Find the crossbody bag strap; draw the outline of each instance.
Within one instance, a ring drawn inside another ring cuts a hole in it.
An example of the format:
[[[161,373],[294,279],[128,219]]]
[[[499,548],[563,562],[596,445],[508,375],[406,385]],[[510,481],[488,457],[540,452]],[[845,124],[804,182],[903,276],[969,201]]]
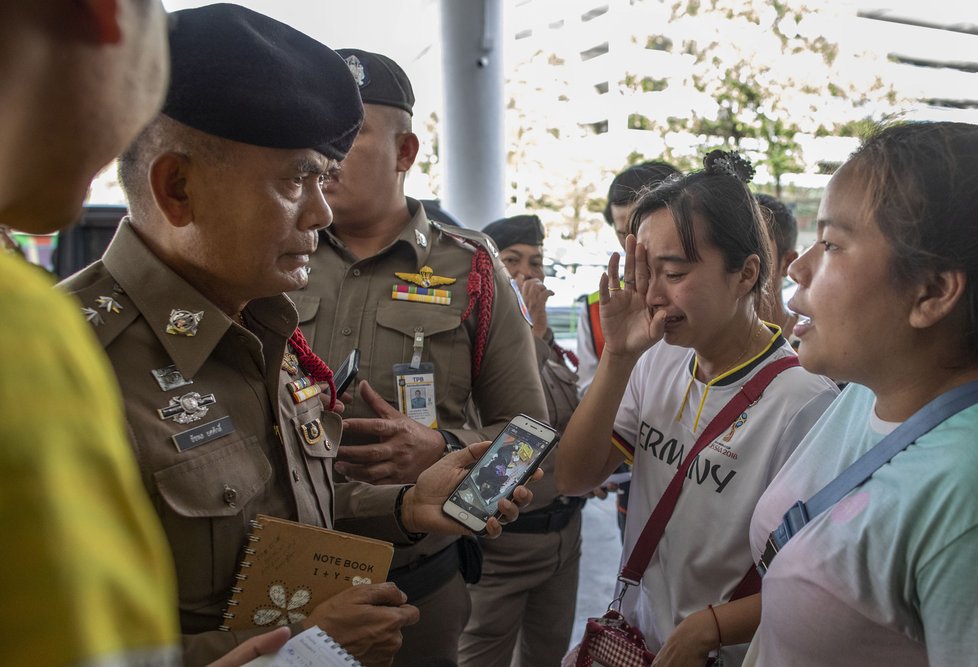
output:
[[[782,372],[799,364],[797,357],[792,355],[771,362],[758,371],[714,418],[705,429],[685,458],[654,509],[633,549],[619,575],[619,581],[629,585],[636,585],[641,579],[674,511],[688,471],[698,454],[716,438],[724,432],[745,409],[757,402],[770,382]]]
[[[978,380],[955,388],[930,401],[853,463],[806,502],[798,501],[785,513],[782,523],[771,534],[757,567],[761,577],[765,574],[778,551],[813,518],[832,506],[868,479],[880,468],[917,439],[954,415],[978,402]]]

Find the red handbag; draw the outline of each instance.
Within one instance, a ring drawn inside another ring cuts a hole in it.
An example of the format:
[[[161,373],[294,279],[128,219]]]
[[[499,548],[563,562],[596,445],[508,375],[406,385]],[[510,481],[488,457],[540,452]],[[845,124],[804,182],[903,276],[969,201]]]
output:
[[[629,586],[638,585],[675,509],[687,472],[698,454],[725,431],[744,410],[757,402],[770,382],[785,369],[800,365],[796,356],[778,359],[762,368],[714,418],[699,437],[659,500],[618,577],[622,586],[621,591],[603,616],[588,618],[583,640],[564,659],[561,667],[650,667],[655,656],[648,648],[641,632],[629,624],[620,613],[621,600]],[[732,594],[731,601],[760,592],[760,577],[752,565]],[[705,665],[720,667],[720,659],[710,658]]]
[[[585,634],[580,645],[575,650],[573,667],[597,667],[601,666],[616,667],[646,667],[652,664],[655,655],[647,648],[643,635],[638,629],[631,626],[617,610],[609,609],[603,617],[589,618],[586,625]]]

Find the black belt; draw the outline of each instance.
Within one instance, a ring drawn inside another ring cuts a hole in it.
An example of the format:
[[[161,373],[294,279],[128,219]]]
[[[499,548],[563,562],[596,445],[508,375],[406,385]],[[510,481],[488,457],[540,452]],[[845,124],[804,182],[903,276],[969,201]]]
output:
[[[397,585],[399,589],[407,595],[408,603],[412,604],[432,593],[449,581],[459,572],[460,563],[457,545],[453,542],[449,546],[434,554],[419,559],[404,566],[396,568],[390,571],[388,579]]]
[[[568,525],[574,516],[585,503],[585,499],[578,497],[560,497],[546,507],[525,514],[521,514],[515,522],[505,525],[503,529],[504,533],[547,533],[560,531]]]

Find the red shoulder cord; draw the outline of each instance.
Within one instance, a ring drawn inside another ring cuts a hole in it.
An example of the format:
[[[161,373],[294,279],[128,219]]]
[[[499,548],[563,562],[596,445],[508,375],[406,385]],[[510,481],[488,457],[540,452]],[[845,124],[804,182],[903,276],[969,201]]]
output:
[[[330,402],[329,409],[333,411],[337,399],[336,394],[336,389],[333,379],[333,373],[326,363],[312,351],[298,326],[290,337],[289,343],[298,358],[298,362],[304,372],[318,382],[324,382],[328,385],[330,392]]]
[[[551,345],[555,352],[560,356],[562,361],[569,361],[575,371],[579,370],[579,360],[575,353],[562,347],[554,341]]]
[[[478,246],[472,260],[471,269],[467,283],[467,290],[469,301],[466,309],[461,318],[464,323],[478,302],[478,306],[476,332],[472,360],[472,382],[475,383],[481,371],[481,367],[487,343],[494,299],[494,268],[491,256],[485,248]]]

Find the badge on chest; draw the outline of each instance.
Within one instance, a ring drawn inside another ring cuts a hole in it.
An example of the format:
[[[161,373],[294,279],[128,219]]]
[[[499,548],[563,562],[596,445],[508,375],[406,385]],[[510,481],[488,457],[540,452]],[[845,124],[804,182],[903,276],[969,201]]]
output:
[[[399,411],[420,423],[431,428],[437,428],[437,413],[435,396],[434,365],[430,363],[419,363],[416,368],[411,364],[401,363],[395,364],[393,368]]]

